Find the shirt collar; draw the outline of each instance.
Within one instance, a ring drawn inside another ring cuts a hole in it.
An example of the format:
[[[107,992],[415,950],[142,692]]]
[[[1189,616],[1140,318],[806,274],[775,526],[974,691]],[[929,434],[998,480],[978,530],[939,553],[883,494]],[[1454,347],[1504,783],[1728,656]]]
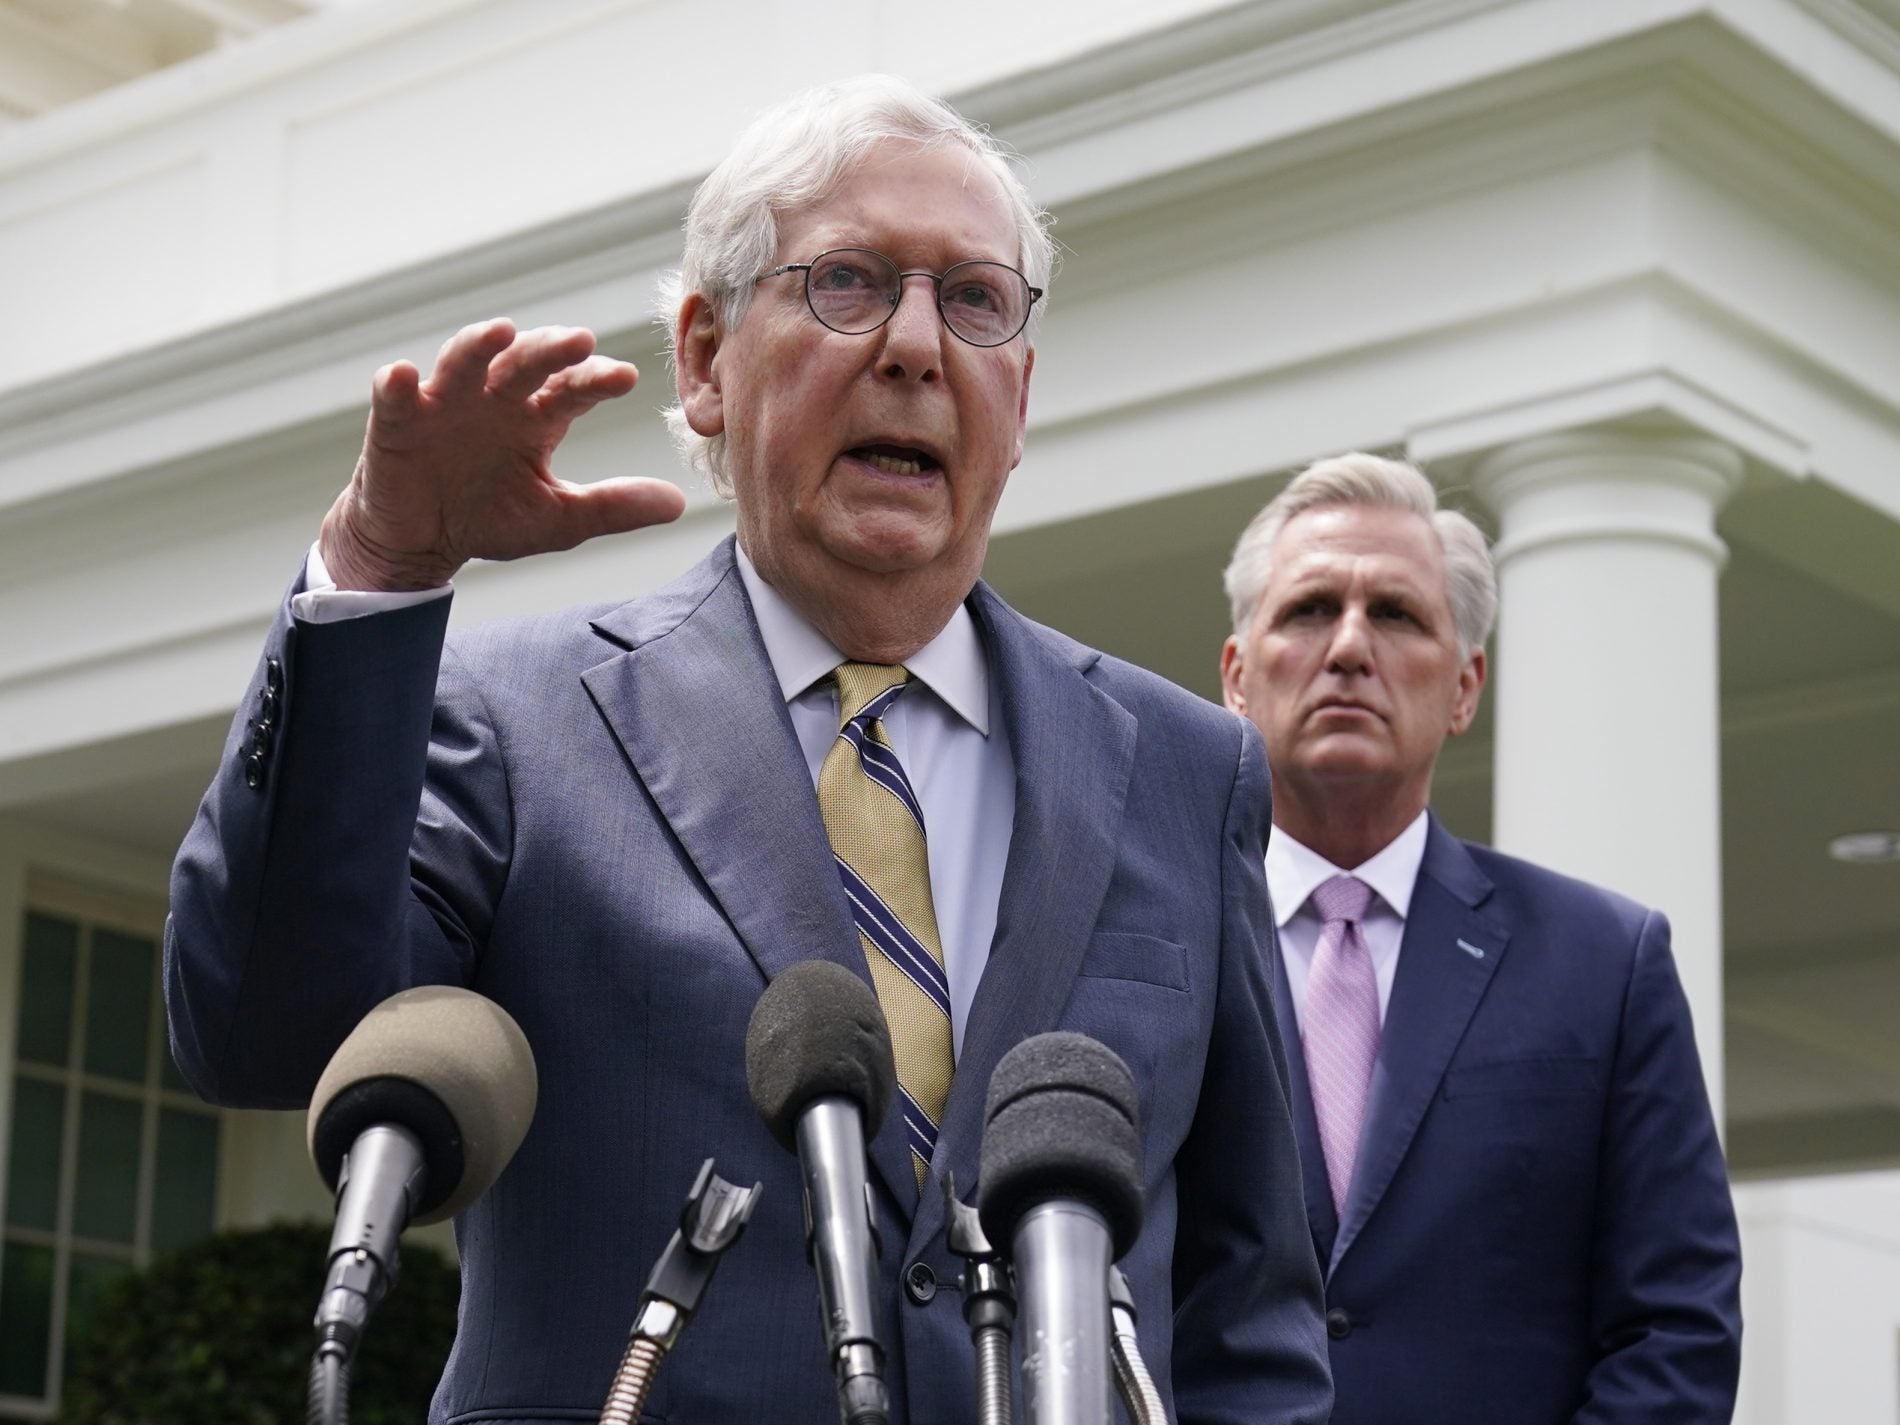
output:
[[[1402,921],[1407,915],[1428,836],[1428,814],[1423,811],[1382,850],[1356,868],[1340,868],[1275,825],[1269,838],[1265,866],[1276,925],[1282,927],[1304,907],[1315,888],[1334,875],[1349,874],[1367,883],[1379,897]]]
[[[830,675],[846,658],[787,600],[761,577],[742,547],[735,545],[737,562],[769,660],[787,703]],[[943,631],[905,662],[913,677],[925,685],[958,716],[986,738],[989,733],[989,665],[968,607],[959,603]]]

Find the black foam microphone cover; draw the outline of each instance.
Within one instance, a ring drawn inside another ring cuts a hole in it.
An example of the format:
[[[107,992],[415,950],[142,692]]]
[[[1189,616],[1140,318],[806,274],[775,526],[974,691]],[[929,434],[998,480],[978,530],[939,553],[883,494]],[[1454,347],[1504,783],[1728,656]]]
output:
[[[477,993],[457,987],[425,985],[392,995],[367,1014],[335,1053],[316,1086],[308,1116],[308,1140],[312,1158],[326,1184],[335,1191],[343,1160],[361,1132],[378,1125],[403,1126],[421,1143],[426,1169],[423,1190],[411,1221],[420,1224],[444,1219],[462,1210],[491,1186],[518,1148],[534,1114],[538,1084],[532,1053],[518,1025],[502,1008]]]
[[[988,1092],[977,1189],[977,1206],[984,1233],[993,1243],[1010,1243],[1023,1216],[1034,1207],[1055,1200],[1079,1201],[1100,1213],[1108,1225],[1116,1259],[1126,1253],[1139,1234],[1144,1208],[1138,1097],[1132,1074],[1119,1056],[1098,1041],[1078,1033],[1057,1031],[1026,1038],[1001,1058],[992,1076]]]
[[[796,1152],[798,1119],[813,1101],[825,1096],[841,1095],[859,1105],[867,1140],[879,1130],[897,1079],[888,1027],[874,991],[858,976],[834,962],[814,960],[796,963],[772,980],[753,1010],[746,1035],[746,1075],[753,1102],[770,1133],[786,1150]]]

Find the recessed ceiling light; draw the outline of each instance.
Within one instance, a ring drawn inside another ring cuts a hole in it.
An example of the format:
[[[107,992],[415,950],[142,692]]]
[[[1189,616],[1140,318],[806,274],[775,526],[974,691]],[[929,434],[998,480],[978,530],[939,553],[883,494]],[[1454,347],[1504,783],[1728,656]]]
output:
[[[1832,839],[1828,846],[1828,855],[1842,862],[1861,864],[1900,861],[1900,831],[1884,830],[1871,830],[1845,834]]]

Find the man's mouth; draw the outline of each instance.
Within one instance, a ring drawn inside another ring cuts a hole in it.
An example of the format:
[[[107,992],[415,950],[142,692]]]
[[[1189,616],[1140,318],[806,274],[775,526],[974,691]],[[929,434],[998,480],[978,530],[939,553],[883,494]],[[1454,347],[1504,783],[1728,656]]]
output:
[[[849,456],[861,461],[886,474],[902,476],[915,476],[940,469],[939,461],[929,452],[919,448],[890,444],[879,443],[852,448],[845,453]]]

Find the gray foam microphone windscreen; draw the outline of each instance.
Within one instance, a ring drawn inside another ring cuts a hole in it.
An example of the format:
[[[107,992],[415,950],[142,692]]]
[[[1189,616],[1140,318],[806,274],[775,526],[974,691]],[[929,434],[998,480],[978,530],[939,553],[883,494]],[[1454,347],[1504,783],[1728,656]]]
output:
[[[459,1213],[491,1186],[518,1148],[534,1115],[538,1084],[532,1053],[518,1025],[502,1008],[479,994],[452,986],[424,986],[394,994],[366,1015],[333,1056],[316,1086],[307,1120],[310,1155],[327,1185],[335,1190],[343,1159],[361,1131],[381,1123],[405,1127],[422,1142],[426,1169],[423,1194],[410,1221],[421,1225]]]
[[[889,1029],[873,989],[852,972],[830,961],[810,960],[789,967],[770,983],[751,1014],[746,1037],[746,1075],[753,1102],[773,1137],[789,1151],[796,1151],[797,1126],[801,1114],[815,1099],[840,1094],[860,1106],[866,1139],[879,1131],[896,1079]]]
[[[1117,1259],[1132,1246],[1140,1230],[1144,1207],[1137,1089],[1126,1065],[1112,1050],[1086,1035],[1060,1030],[1027,1038],[1004,1055],[993,1072],[988,1091],[976,1200],[983,1230],[992,1242],[1009,1244],[1022,1217],[1035,1206],[1058,1198],[1083,1202],[1100,1212],[1107,1222]]]

